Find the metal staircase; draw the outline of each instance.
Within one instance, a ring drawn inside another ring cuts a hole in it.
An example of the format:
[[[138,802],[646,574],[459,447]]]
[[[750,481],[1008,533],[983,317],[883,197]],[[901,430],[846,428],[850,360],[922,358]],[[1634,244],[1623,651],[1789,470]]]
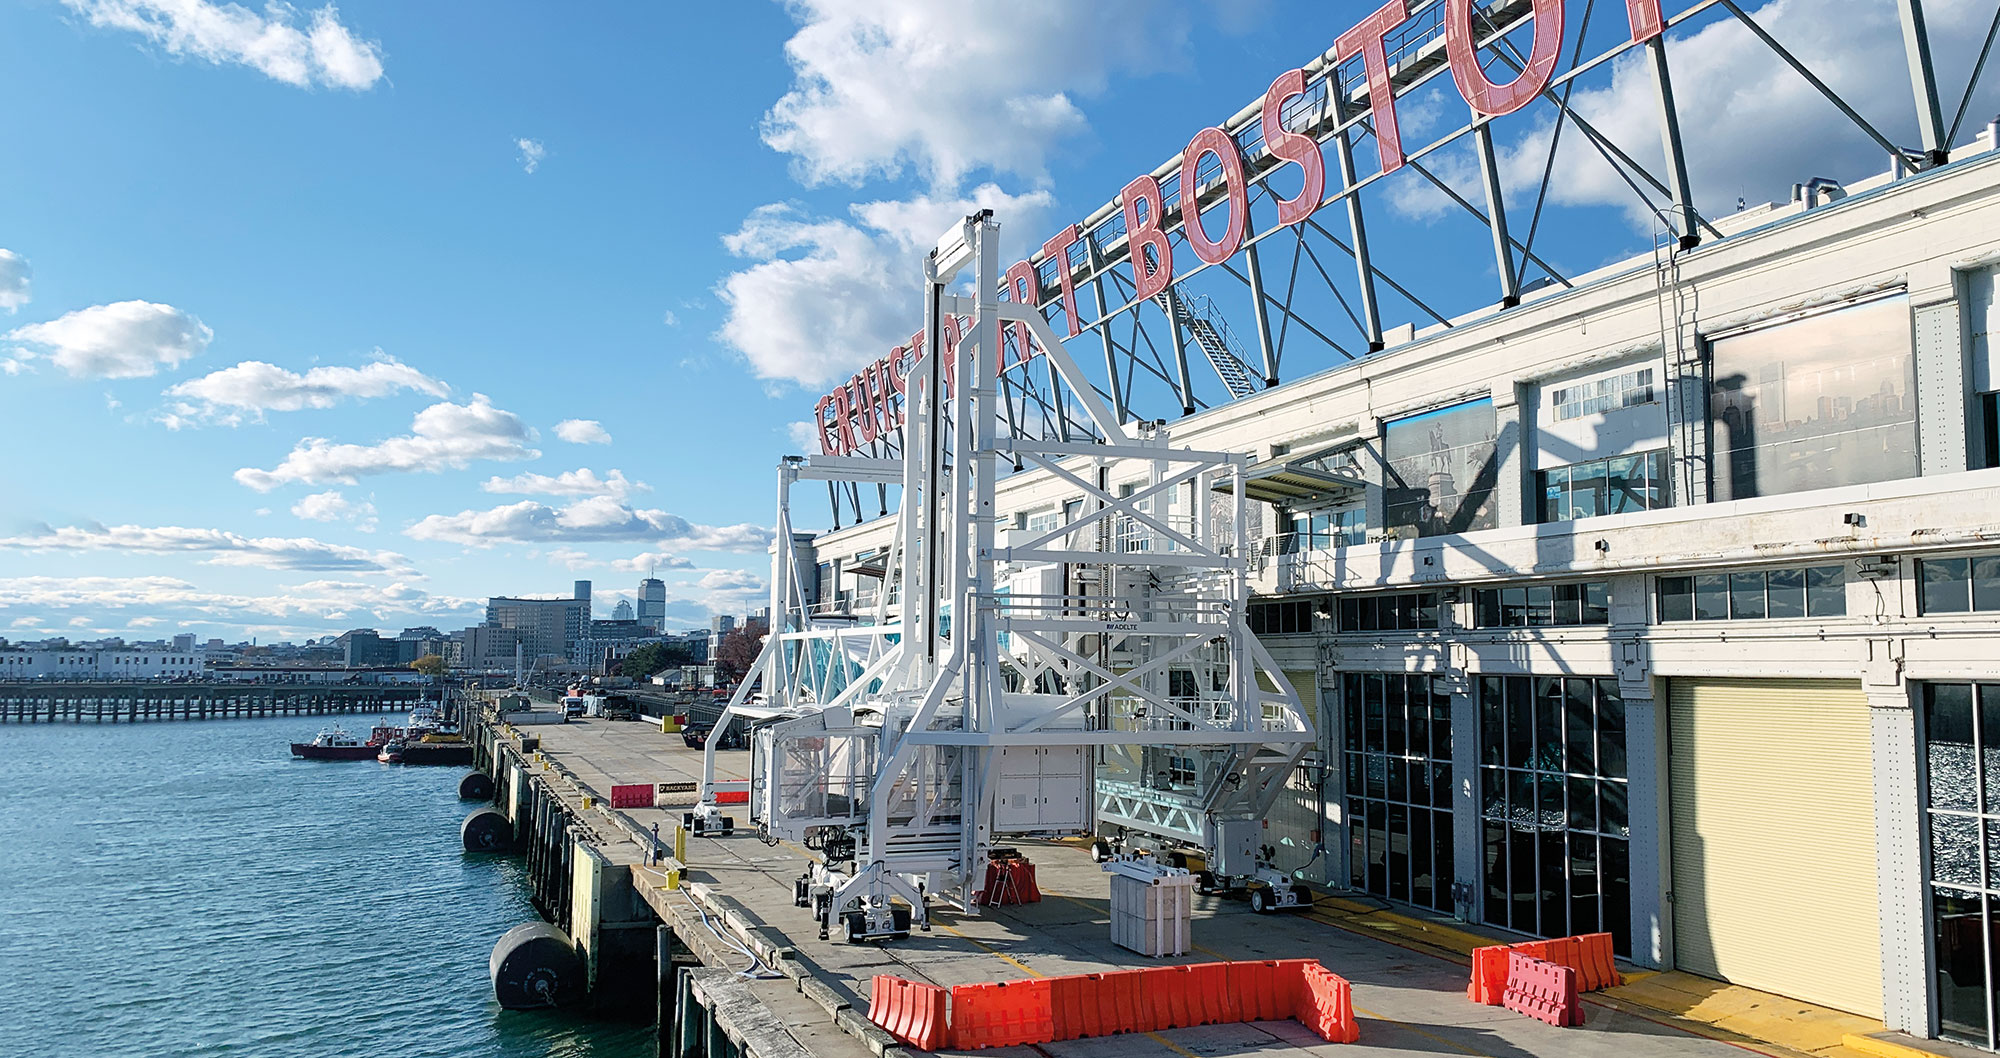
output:
[[[1241,347],[1208,297],[1204,295],[1184,296],[1176,289],[1155,295],[1154,301],[1193,337],[1233,399],[1246,397],[1265,387],[1241,356]]]

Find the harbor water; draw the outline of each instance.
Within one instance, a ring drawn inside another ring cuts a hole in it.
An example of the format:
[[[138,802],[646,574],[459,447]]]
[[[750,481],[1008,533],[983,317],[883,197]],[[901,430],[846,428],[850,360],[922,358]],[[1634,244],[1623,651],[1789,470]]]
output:
[[[50,1058],[229,1055],[286,1056],[637,1056],[651,1053],[650,1030],[560,1014],[502,1011],[493,1000],[486,965],[493,943],[506,929],[538,918],[526,900],[518,857],[463,854],[457,827],[468,808],[455,798],[462,769],[294,760],[287,743],[313,737],[315,720],[271,719],[119,725],[8,726],[0,734],[9,779],[0,785],[0,982],[0,1052]],[[349,717],[345,728],[364,733],[372,718]]]

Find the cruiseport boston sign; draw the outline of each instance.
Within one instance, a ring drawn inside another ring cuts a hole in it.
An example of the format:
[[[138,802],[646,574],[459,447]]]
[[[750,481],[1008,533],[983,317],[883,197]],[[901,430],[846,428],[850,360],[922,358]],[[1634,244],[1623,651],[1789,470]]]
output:
[[[1474,18],[1475,0],[1444,0],[1444,43],[1452,80],[1471,109],[1489,118],[1515,113],[1537,99],[1552,81],[1565,40],[1565,0],[1531,0],[1532,45],[1517,75],[1505,84],[1492,81],[1478,60],[1480,40]],[[925,342],[922,330],[816,402],[814,420],[823,455],[847,455],[869,446],[902,426],[901,397],[906,393],[908,373]],[[1189,250],[1204,264],[1219,264],[1239,252],[1248,226],[1248,183],[1244,153],[1227,129],[1211,126],[1195,133],[1181,155],[1180,188],[1198,188],[1197,171],[1209,156],[1219,165],[1220,187],[1201,192],[1226,208],[1219,235],[1211,236],[1198,210],[1183,211],[1182,228]],[[1384,175],[1405,166],[1385,38],[1409,19],[1408,0],[1392,0],[1335,39],[1335,65],[1360,57],[1365,73],[1368,112]],[[1306,93],[1309,81],[1304,69],[1291,69],[1274,79],[1261,102],[1262,148],[1270,167],[1297,166],[1303,180],[1298,194],[1276,201],[1279,226],[1303,224],[1324,202],[1327,166],[1317,139],[1284,128],[1279,117],[1286,103]],[[1167,208],[1160,179],[1148,173],[1130,181],[1119,196],[1137,301],[1157,296],[1174,281],[1174,264],[1166,230]],[[1043,243],[1039,260],[1054,263],[1055,290],[1044,291],[1034,258],[1015,263],[1006,271],[1001,299],[1043,306],[1057,297],[1071,338],[1082,333],[1070,251],[1083,236],[1080,225],[1070,224]],[[1633,44],[1659,38],[1665,28],[1660,0],[1625,0]],[[1033,357],[1026,326],[1009,323],[1011,341],[995,352],[996,369],[1002,372]],[[961,338],[959,320],[947,313],[940,323],[947,355]],[[953,383],[951,359],[944,366],[947,391]]]

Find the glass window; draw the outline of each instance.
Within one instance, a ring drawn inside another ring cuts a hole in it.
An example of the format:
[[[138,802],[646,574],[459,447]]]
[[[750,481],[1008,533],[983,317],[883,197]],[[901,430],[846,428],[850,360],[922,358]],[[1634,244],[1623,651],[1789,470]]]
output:
[[[1480,678],[1480,799],[1486,922],[1525,933],[1551,937],[1601,929],[1613,933],[1617,952],[1630,952],[1629,831],[1626,790],[1623,704],[1611,678],[1506,676]]]
[[[1609,623],[1608,585],[1600,582],[1481,589],[1475,593],[1475,620],[1483,628],[1600,625]]]
[[[1423,592],[1343,598],[1339,606],[1341,632],[1431,630],[1439,627],[1440,616],[1438,592]]]
[[[1971,561],[1967,559],[1920,560],[1921,609],[1924,614],[1964,613],[1971,611]]]
[[[1885,297],[1711,340],[1712,384],[1709,414],[1718,461],[1712,476],[1716,500],[1729,500],[1913,477],[1918,473],[1912,325],[1907,296]]]
[[[1820,617],[1845,616],[1845,565],[1658,578],[1656,585],[1658,620],[1663,621]]]
[[[1539,475],[1543,497],[1542,521],[1554,522],[1606,514],[1621,514],[1665,507],[1671,503],[1665,475],[1666,451],[1662,450],[1573,464],[1542,471]]]
[[[1772,618],[1798,618],[1807,616],[1806,604],[1805,571],[1801,569],[1770,570],[1766,575],[1768,606],[1768,616]]]
[[[1413,529],[1417,537],[1461,533],[1495,527],[1497,513],[1492,499],[1498,475],[1496,415],[1491,400],[1479,400],[1387,423],[1383,444],[1386,467],[1385,525]]]
[[[1429,675],[1397,673],[1344,674],[1341,684],[1344,717],[1350,866],[1350,882],[1363,891],[1437,911],[1452,910],[1452,884],[1455,877],[1452,835],[1449,690]]]
[[[1656,592],[1658,607],[1658,619],[1662,622],[1692,620],[1694,616],[1694,599],[1693,578],[1684,576],[1658,578],[1656,582]]]
[[[1846,569],[1844,565],[1810,567],[1806,570],[1808,615],[1815,617],[1837,617],[1846,615]]]
[[[1728,618],[1728,579],[1726,575],[1712,574],[1695,576],[1695,612],[1697,620],[1721,620]]]
[[[1763,572],[1730,573],[1730,618],[1735,619],[1763,619],[1766,615],[1764,591],[1765,578]]]
[[[2000,772],[2000,684],[1933,683],[1924,685],[1922,716],[1925,833],[1928,847],[1931,964],[1939,1035],[1990,1049],[1999,1044],[1989,1015],[1995,1000],[1992,969],[2000,955],[1995,932],[2000,922]]]

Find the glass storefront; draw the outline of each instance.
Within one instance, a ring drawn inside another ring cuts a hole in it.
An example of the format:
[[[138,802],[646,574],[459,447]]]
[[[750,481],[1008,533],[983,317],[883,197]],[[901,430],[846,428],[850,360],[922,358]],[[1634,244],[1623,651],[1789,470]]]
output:
[[[1450,696],[1447,680],[1417,673],[1346,673],[1341,676],[1350,879],[1354,889],[1439,911],[1451,911],[1454,876]]]
[[[1480,678],[1480,788],[1485,922],[1540,937],[1610,931],[1618,954],[1630,955],[1630,838],[1624,706],[1613,678],[1504,676]]]
[[[2000,819],[2000,685],[1932,683],[1923,688],[1923,721],[1926,821],[1929,851],[1928,893],[1937,1031],[1941,1036],[1995,1049],[1994,968],[2000,959]]]

